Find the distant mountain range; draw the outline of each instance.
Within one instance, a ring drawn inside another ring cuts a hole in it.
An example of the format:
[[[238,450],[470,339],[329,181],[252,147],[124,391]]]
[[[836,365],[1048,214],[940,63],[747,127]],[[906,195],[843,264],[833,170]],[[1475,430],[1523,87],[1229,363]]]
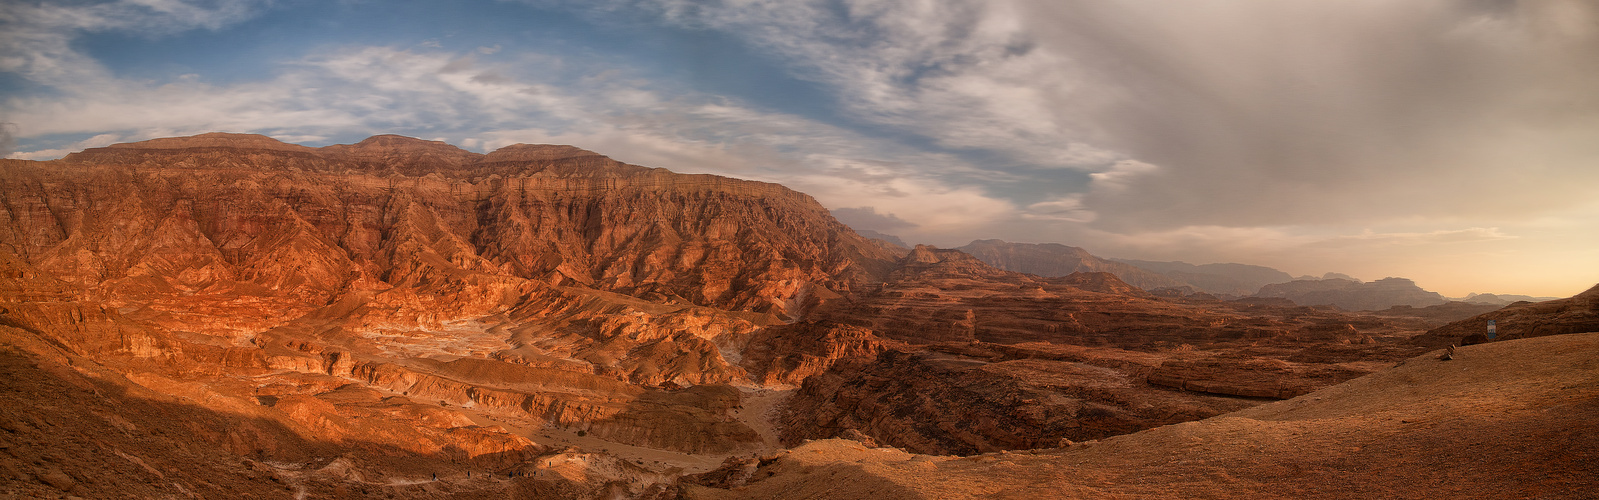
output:
[[[1183,262],[1169,262],[1123,259],[1111,259],[1117,261],[1160,273],[1183,282],[1201,291],[1229,295],[1252,295],[1263,286],[1274,283],[1280,283],[1293,280],[1292,276],[1285,272],[1269,267],[1232,263],[1219,263],[1196,265]]]
[[[971,255],[985,263],[1000,269],[1049,277],[1065,276],[1077,272],[1109,272],[1129,284],[1151,291],[1165,291],[1180,295],[1207,293],[1224,298],[1253,297],[1286,298],[1302,306],[1333,305],[1349,310],[1381,310],[1396,306],[1425,307],[1455,301],[1477,304],[1506,305],[1519,301],[1545,301],[1553,298],[1521,295],[1473,294],[1463,299],[1454,299],[1420,288],[1411,279],[1392,277],[1366,283],[1346,274],[1330,272],[1319,278],[1308,276],[1296,278],[1285,272],[1269,267],[1235,263],[1193,264],[1177,261],[1156,261],[1097,257],[1082,248],[1054,243],[1016,243],[993,239],[975,241],[956,249]],[[865,230],[862,235],[890,246],[902,246],[903,242],[894,236]]]
[[[1133,265],[1097,257],[1080,248],[1053,243],[1036,244],[1012,243],[995,239],[977,240],[956,249],[971,255],[987,264],[1003,270],[1032,274],[1044,277],[1055,277],[1066,276],[1076,272],[1110,272],[1128,284],[1147,290],[1172,287],[1193,286],[1189,283]]]
[[[1532,302],[1540,302],[1559,299],[1558,297],[1538,297],[1523,295],[1483,293],[1484,294],[1472,293],[1461,299],[1453,299],[1463,302],[1477,304],[1506,305],[1521,301]]]
[[[1297,280],[1285,283],[1263,285],[1256,297],[1276,297],[1287,298],[1301,305],[1334,305],[1347,310],[1380,310],[1399,305],[1422,307],[1444,304],[1449,301],[1438,293],[1421,289],[1410,279],[1390,277],[1370,282],[1363,282],[1343,279]]]
[[[990,239],[974,241],[956,249],[970,254],[988,264],[1002,269],[1048,277],[1064,276],[1076,272],[1109,272],[1128,283],[1148,290],[1173,289],[1188,294],[1201,292],[1230,297],[1252,296],[1262,285],[1291,281],[1293,277],[1287,273],[1267,267],[1232,263],[1196,265],[1183,262],[1167,262],[1103,258],[1092,255],[1084,249],[1055,243],[1029,244]]]

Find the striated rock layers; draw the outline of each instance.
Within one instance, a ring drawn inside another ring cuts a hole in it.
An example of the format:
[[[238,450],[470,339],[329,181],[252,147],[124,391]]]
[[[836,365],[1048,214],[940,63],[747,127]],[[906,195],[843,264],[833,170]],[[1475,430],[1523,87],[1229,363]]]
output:
[[[597,154],[566,146],[516,145],[482,156],[435,142],[380,135],[357,144],[314,149],[280,143],[261,136],[209,134],[87,150],[54,162],[12,162],[0,186],[6,196],[5,229],[0,240],[20,256],[65,279],[96,285],[111,297],[143,290],[203,291],[208,287],[252,285],[324,302],[344,291],[426,286],[477,275],[588,287],[646,298],[668,298],[697,305],[795,316],[802,310],[813,286],[845,291],[888,255],[840,225],[809,197],[776,185],[704,175],[685,175],[619,163]]]
[[[311,148],[246,134],[206,134],[91,149],[50,162],[4,161],[0,175],[0,327],[10,328],[7,344],[30,343],[104,367],[138,385],[212,410],[259,415],[327,443],[375,443],[373,451],[462,459],[527,457],[546,448],[527,439],[543,429],[571,431],[617,443],[689,453],[726,453],[762,446],[760,436],[734,415],[751,367],[761,381],[780,383],[826,368],[830,350],[784,352],[741,366],[739,353],[755,335],[882,276],[895,257],[852,232],[806,195],[772,184],[632,166],[571,146],[515,145],[482,155],[432,141],[381,135],[356,144]],[[242,445],[235,452],[273,456],[274,448]],[[483,425],[490,421],[525,427],[527,432]]]

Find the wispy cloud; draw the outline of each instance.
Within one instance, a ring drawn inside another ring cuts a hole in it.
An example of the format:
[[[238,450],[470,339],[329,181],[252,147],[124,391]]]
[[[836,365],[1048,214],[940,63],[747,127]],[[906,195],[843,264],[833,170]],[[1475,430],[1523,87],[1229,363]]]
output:
[[[1377,233],[1368,229],[1358,234],[1339,236],[1309,243],[1303,246],[1310,247],[1334,248],[1361,247],[1373,247],[1383,245],[1423,245],[1477,243],[1500,240],[1513,239],[1517,237],[1503,233],[1498,227],[1490,228],[1472,228],[1418,232]]]
[[[109,134],[101,134],[73,143],[65,148],[47,149],[25,152],[10,153],[7,157],[12,159],[39,160],[59,158],[68,154],[86,149],[107,146],[121,142],[122,135],[111,133]]]
[[[110,2],[56,3],[4,2],[0,7],[0,71],[17,73],[33,80],[55,86],[72,86],[79,82],[90,84],[108,77],[99,65],[71,47],[69,42],[82,32],[126,32],[149,36],[160,36],[193,29],[217,29],[251,17],[267,0],[216,0],[197,2],[178,0],[122,0]]]

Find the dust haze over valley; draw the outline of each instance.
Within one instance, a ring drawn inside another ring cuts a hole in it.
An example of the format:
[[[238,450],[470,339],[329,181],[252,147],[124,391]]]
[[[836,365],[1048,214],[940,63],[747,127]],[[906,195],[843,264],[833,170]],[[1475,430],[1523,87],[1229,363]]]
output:
[[[1118,2],[515,0],[340,2],[229,0],[91,0],[0,4],[0,377],[0,498],[1589,498],[1599,475],[1599,326],[1598,152],[1599,10],[1586,1]]]

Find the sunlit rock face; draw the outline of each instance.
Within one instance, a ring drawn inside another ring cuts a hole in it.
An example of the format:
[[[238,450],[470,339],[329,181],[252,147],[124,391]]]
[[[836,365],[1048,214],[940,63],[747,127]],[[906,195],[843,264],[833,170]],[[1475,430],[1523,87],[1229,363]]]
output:
[[[481,156],[442,143],[383,135],[355,144],[313,149],[243,134],[207,134],[92,149],[50,163],[20,163],[8,170],[5,187],[12,230],[4,242],[46,271],[117,294],[149,289],[195,291],[215,286],[253,286],[316,303],[350,290],[433,289],[448,283],[530,280],[554,285],[573,284],[650,299],[668,298],[695,305],[796,316],[815,286],[845,292],[874,265],[893,257],[844,228],[809,197],[777,185],[705,175],[686,175],[624,164],[571,146],[515,145]]]
[[[772,184],[632,166],[571,146],[515,145],[484,155],[439,142],[380,135],[356,144],[309,148],[254,135],[216,133],[96,148],[50,162],[5,161],[0,173],[0,276],[6,324],[75,355],[87,357],[160,392],[198,398],[214,409],[248,408],[331,443],[381,443],[394,453],[513,460],[534,455],[544,446],[484,424],[499,418],[636,446],[693,453],[726,453],[759,445],[762,438],[731,414],[742,398],[729,384],[782,384],[826,368],[826,363],[782,355],[751,365],[738,355],[763,328],[782,324],[863,284],[879,280],[893,255],[843,227],[810,197]]]

